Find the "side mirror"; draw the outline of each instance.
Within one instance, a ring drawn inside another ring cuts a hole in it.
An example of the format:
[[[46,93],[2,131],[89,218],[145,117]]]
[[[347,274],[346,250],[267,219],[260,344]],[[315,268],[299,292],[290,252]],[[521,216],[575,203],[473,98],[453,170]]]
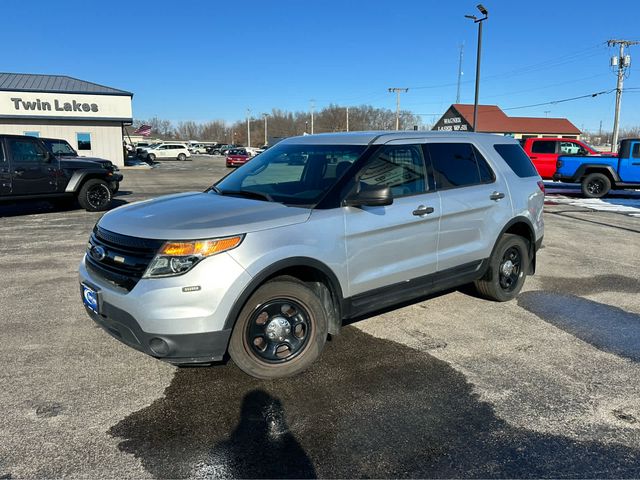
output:
[[[393,197],[390,188],[386,186],[371,186],[365,183],[360,182],[356,191],[347,196],[344,202],[344,206],[352,206],[356,207],[365,206],[382,206],[391,205],[393,202]]]

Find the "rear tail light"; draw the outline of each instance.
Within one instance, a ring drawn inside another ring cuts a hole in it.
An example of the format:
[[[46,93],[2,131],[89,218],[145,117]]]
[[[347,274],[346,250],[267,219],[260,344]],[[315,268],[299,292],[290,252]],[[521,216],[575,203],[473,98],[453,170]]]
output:
[[[538,181],[537,184],[539,188],[544,195],[545,192],[545,187],[543,181]]]

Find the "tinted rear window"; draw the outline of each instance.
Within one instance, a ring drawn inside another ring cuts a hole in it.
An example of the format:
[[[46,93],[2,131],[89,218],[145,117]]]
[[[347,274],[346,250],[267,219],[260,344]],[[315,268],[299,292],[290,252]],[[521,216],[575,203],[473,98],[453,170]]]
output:
[[[539,175],[531,161],[524,151],[519,145],[511,144],[495,144],[494,148],[516,174],[518,176],[522,178],[535,176]]]
[[[481,155],[473,145],[466,143],[430,143],[425,146],[432,163],[434,177],[437,188],[441,190],[493,182],[495,178],[489,166]]]

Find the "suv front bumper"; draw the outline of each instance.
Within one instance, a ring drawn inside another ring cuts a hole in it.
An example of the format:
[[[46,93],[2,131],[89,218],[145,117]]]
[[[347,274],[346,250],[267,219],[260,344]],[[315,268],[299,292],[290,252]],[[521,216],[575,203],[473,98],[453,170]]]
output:
[[[209,363],[222,360],[226,351],[230,336],[231,330],[178,335],[166,334],[154,334],[143,331],[136,319],[126,312],[104,301],[101,305],[101,314],[97,314],[85,306],[87,313],[99,326],[116,339],[137,350],[159,359],[175,364],[198,364]]]
[[[199,364],[223,360],[232,330],[225,327],[231,310],[242,291],[251,282],[251,276],[225,252],[202,261],[191,271],[181,276],[151,279],[142,279],[129,291],[114,285],[88,266],[83,259],[79,267],[80,283],[88,286],[97,293],[98,314],[84,305],[89,316],[111,336],[131,347],[159,359],[176,364]],[[192,286],[200,286],[197,291],[192,290]]]

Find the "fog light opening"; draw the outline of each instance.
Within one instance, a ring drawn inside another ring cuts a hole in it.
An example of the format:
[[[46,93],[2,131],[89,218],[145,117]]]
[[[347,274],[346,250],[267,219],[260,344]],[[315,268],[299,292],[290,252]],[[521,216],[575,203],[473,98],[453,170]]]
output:
[[[155,337],[150,340],[149,343],[150,348],[154,354],[161,357],[169,354],[170,348],[167,342],[159,338]]]

